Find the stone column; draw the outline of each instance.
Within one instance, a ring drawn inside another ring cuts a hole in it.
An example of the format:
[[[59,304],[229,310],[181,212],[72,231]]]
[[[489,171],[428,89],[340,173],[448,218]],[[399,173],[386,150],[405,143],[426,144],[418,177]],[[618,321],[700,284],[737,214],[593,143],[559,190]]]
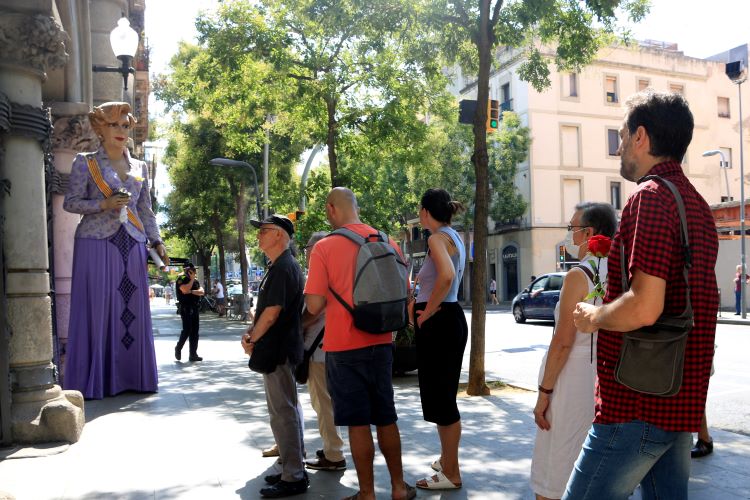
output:
[[[59,372],[61,381],[65,372],[65,356],[68,334],[75,229],[82,216],[64,211],[62,206],[73,161],[77,153],[94,151],[99,147],[99,142],[90,125],[87,115],[89,108],[88,103],[52,103],[51,108],[54,131],[52,141],[52,150],[54,161],[54,167],[52,192],[54,258],[54,270],[56,323],[60,360]]]
[[[6,291],[9,327],[11,331],[10,358],[12,440],[19,443],[61,441],[76,442],[80,436],[84,422],[83,399],[78,391],[63,391],[56,382],[53,362],[47,245],[47,224],[44,173],[45,157],[48,153],[50,125],[48,110],[42,109],[42,83],[47,69],[63,67],[66,61],[65,45],[66,35],[50,15],[18,13],[0,10],[0,93],[4,94],[11,106],[9,131],[0,136],[4,154],[0,161],[0,177],[9,183],[10,193],[2,198],[2,212],[5,217],[4,238],[7,276]]]

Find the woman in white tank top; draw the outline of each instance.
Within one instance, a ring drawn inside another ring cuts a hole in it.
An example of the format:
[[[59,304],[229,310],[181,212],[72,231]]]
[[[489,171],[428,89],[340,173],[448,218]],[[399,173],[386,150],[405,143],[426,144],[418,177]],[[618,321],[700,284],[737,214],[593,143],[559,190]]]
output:
[[[555,327],[550,345],[540,367],[538,400],[533,414],[538,427],[531,467],[531,484],[538,500],[561,498],[573,467],[594,417],[595,355],[595,333],[591,334],[578,332],[573,322],[573,312],[577,303],[583,301],[601,304],[606,284],[608,241],[614,234],[617,222],[615,211],[611,205],[603,203],[580,203],[570,221],[566,241],[566,252],[581,260],[580,267],[571,269],[565,277],[555,312]],[[595,242],[607,248],[598,258],[590,251]],[[593,281],[599,281],[599,287]]]

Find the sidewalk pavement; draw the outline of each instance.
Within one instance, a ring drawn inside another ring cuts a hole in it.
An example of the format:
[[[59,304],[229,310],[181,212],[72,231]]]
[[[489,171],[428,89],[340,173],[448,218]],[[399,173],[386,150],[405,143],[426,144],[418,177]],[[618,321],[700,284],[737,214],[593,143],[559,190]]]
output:
[[[261,457],[261,450],[274,444],[268,422],[261,375],[250,372],[238,342],[245,325],[208,314],[201,317],[200,363],[176,362],[172,354],[180,326],[173,308],[157,298],[152,306],[160,379],[159,394],[128,393],[98,401],[86,401],[86,425],[78,443],[0,450],[0,490],[23,500],[64,499],[258,499],[264,475],[272,471],[275,459]],[[463,489],[438,493],[419,491],[418,498],[463,499],[534,499],[528,480],[535,430],[532,414],[536,393],[511,387],[494,391],[490,397],[459,398],[463,427],[461,450]],[[750,437],[711,429],[718,448],[712,455],[692,462],[690,500],[750,499]],[[434,426],[422,420],[416,374],[394,378],[405,478],[410,483],[430,473],[429,464],[439,456],[439,442]],[[344,450],[349,468],[342,472],[309,471],[311,484],[307,494],[295,498],[338,499],[356,492],[357,478],[348,449]],[[322,447],[306,387],[299,388],[305,416],[307,455]],[[390,498],[389,476],[381,453],[375,453],[375,479],[378,499]],[[638,490],[632,498],[640,499]]]

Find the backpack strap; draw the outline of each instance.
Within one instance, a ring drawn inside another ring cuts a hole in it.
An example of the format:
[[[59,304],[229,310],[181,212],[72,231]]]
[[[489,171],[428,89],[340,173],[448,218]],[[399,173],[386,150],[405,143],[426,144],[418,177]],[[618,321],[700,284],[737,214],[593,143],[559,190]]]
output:
[[[356,244],[360,247],[366,243],[366,239],[355,232],[345,227],[334,230],[325,237],[338,236],[343,236]],[[337,300],[350,314],[354,314],[354,309],[352,305],[350,305],[329,285],[328,289]]]

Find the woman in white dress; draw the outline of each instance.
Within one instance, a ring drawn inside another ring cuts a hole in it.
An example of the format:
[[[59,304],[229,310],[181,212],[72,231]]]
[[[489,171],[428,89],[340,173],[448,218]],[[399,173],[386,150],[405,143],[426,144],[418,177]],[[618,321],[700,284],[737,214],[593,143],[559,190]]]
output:
[[[594,403],[596,334],[578,332],[573,322],[573,312],[578,302],[601,303],[606,282],[609,244],[617,225],[616,212],[612,206],[605,203],[588,202],[577,205],[569,224],[565,247],[570,256],[580,259],[580,266],[572,268],[564,278],[559,301],[555,310],[555,326],[551,343],[540,367],[538,400],[534,410],[535,421],[538,427],[531,467],[531,484],[538,500],[561,498],[594,416]]]

